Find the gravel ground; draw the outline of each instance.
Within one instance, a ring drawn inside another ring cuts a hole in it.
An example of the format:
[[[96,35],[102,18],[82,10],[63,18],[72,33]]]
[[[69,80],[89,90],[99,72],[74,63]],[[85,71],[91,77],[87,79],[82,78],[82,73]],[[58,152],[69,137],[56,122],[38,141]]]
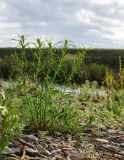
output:
[[[23,134],[23,136],[19,139],[13,140],[13,141],[9,143],[9,147],[5,149],[4,153],[1,155],[0,160],[123,160],[124,158],[124,132],[112,129],[107,129],[103,126],[92,126],[88,131],[78,136],[73,136],[68,134],[64,134],[57,132],[53,134],[50,134],[46,132],[41,132],[29,134]]]

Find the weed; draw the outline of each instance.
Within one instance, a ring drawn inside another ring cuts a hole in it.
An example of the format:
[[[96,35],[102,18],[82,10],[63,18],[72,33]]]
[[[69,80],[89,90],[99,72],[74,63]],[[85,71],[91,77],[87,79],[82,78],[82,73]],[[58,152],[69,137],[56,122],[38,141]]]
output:
[[[119,57],[119,63],[118,72],[116,73],[116,77],[113,70],[111,69],[112,70],[108,69],[110,70],[107,69],[106,71],[105,82],[106,86],[110,89],[110,88],[114,88],[118,90],[119,89],[123,89],[124,87],[124,66],[123,68],[121,57]]]
[[[111,88],[107,89],[103,87],[101,88],[95,84],[95,85],[88,81],[82,86],[80,96],[79,94],[79,99],[84,106],[83,109],[84,112],[82,113],[83,117],[83,124],[86,124],[86,121],[89,122],[87,126],[87,129],[92,123],[96,123],[97,125],[102,124],[106,125],[104,126],[109,126],[118,127],[121,125],[123,125],[122,123],[123,121],[124,110],[123,108],[124,104],[123,89],[115,89],[112,87],[113,85],[113,84],[108,86],[110,87],[111,86]],[[102,95],[101,96],[102,92],[101,92],[102,90],[104,94]],[[92,119],[91,120],[91,121],[88,120]],[[122,121],[121,124],[120,122],[121,121]],[[119,123],[120,123],[120,125],[118,125]]]
[[[21,69],[21,72],[23,76],[19,81],[20,87],[23,91],[24,97],[21,98],[22,100],[21,108],[22,112],[24,111],[23,115],[25,120],[24,123],[29,126],[30,126],[31,129],[36,131],[40,130],[52,132],[57,131],[73,133],[77,133],[81,131],[79,111],[76,107],[72,105],[72,102],[70,98],[68,98],[64,91],[62,92],[58,91],[59,96],[61,97],[60,102],[56,102],[56,91],[54,90],[56,81],[56,77],[61,73],[62,67],[63,62],[65,57],[66,56],[69,45],[67,40],[65,40],[63,44],[60,45],[64,46],[61,49],[61,55],[56,55],[55,52],[54,44],[53,44],[47,40],[47,42],[43,42],[38,38],[34,44],[36,48],[35,56],[33,64],[33,68],[31,77],[27,74],[25,73],[25,69],[27,61],[24,57],[25,48],[23,44],[27,44],[28,43],[23,40],[26,40],[26,38],[22,39],[22,35],[18,41],[19,42],[23,41],[24,42],[20,43],[22,48],[23,60],[22,58],[23,64],[23,74]],[[77,58],[74,62],[71,73],[67,75],[65,70],[65,74],[64,72],[66,82],[65,89],[67,85],[69,85],[72,80],[73,75],[75,74],[80,66],[80,65],[84,59],[84,57],[85,51],[83,50],[79,52],[78,60]],[[29,81],[32,80],[33,82],[33,89],[34,87],[33,95],[28,93],[31,88],[30,85],[27,85],[27,81]],[[46,44],[48,46],[47,50],[47,54],[43,55],[43,48]],[[64,101],[66,97],[67,101],[65,103]],[[41,74],[42,72],[43,76],[41,78]],[[52,77],[51,75],[51,71],[53,75]],[[48,67],[47,69],[45,68]]]
[[[117,88],[123,89],[124,87],[124,67],[122,65],[121,57],[119,57],[119,67],[118,78],[116,84],[117,84]]]
[[[17,113],[11,102],[11,98],[6,93],[2,92],[1,92],[0,103],[1,103],[0,110],[0,153],[2,153],[2,152],[7,145],[8,145],[9,141],[10,140],[14,137],[15,138],[17,137],[17,133],[18,133],[18,137],[21,134],[21,124],[20,126],[19,118],[16,113]],[[19,135],[19,131],[20,133]]]
[[[110,88],[114,87],[115,83],[114,72],[112,70],[108,69],[106,71],[105,80],[104,80],[107,87],[107,88],[112,89]]]

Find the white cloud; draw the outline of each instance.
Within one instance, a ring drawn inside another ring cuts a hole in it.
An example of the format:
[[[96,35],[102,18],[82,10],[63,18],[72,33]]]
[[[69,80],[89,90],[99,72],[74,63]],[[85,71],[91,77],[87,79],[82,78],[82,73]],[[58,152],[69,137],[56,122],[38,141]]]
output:
[[[16,22],[8,22],[10,23],[6,22],[0,22],[0,29],[12,29],[10,28],[14,29],[22,27],[21,26],[21,24]]]
[[[6,3],[2,1],[0,1],[0,11],[4,10],[5,8],[6,10]]]
[[[83,9],[79,10],[81,11],[77,11],[77,13],[75,15],[77,20],[82,23],[93,24],[94,24],[94,20],[96,16],[95,13],[89,10]]]
[[[36,3],[40,2],[40,0],[27,0],[32,3]]]
[[[91,3],[101,5],[106,5],[110,4],[114,2],[114,0],[91,0]]]
[[[101,5],[109,5],[113,3],[117,3],[119,5],[124,5],[124,1],[122,0],[90,0],[91,3]]]
[[[98,35],[102,33],[98,30],[94,29],[89,29],[89,33],[93,35]]]
[[[110,15],[112,15],[116,14],[116,9],[114,8],[110,8],[108,11],[109,16]]]
[[[121,41],[120,42],[120,43],[124,43],[124,22],[123,24],[119,23],[117,24],[115,24],[117,25],[109,28],[110,29],[111,29],[112,34],[104,34],[103,37],[105,37],[105,38],[113,40],[115,42]]]
[[[4,16],[0,16],[0,22],[8,20],[6,19],[8,18]]]

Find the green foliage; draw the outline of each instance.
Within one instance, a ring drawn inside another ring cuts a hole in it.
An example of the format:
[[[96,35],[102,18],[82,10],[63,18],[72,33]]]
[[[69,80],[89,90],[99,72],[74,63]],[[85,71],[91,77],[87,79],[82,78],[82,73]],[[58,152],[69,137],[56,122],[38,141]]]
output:
[[[114,91],[114,89],[112,94],[111,92],[111,96],[107,97],[109,98],[107,99],[105,104],[108,111],[113,113],[114,115],[121,116],[123,110],[124,100],[124,96],[123,98],[124,91],[122,90]]]
[[[92,123],[94,123],[98,125],[100,124],[104,124],[106,126],[119,128],[122,124],[123,125],[124,107],[124,92],[122,88],[121,90],[119,89],[117,90],[113,88],[109,89],[109,88],[107,89],[103,87],[99,87],[97,84],[97,83],[86,81],[86,82],[81,88],[81,92],[79,96],[79,99],[83,106],[83,110],[84,112],[82,113],[85,121],[86,118],[86,120],[90,119],[89,116],[92,117]]]
[[[42,130],[51,132],[58,131],[63,132],[78,133],[80,128],[79,122],[79,110],[75,107],[70,104],[70,102],[69,97],[65,97],[65,95],[61,95],[61,93],[57,92],[57,96],[61,97],[60,102],[57,103],[56,92],[51,86],[43,87],[44,86],[39,86],[34,93],[35,95],[36,93],[36,97],[32,98],[32,96],[28,95],[26,95],[26,97],[22,99],[23,102],[21,107],[24,114],[23,115],[25,122],[31,129],[36,131],[38,130]],[[64,98],[67,98],[66,103],[64,102]]]
[[[4,59],[1,58],[0,61],[0,73],[1,77],[8,78],[9,78],[11,70],[11,68],[10,57],[6,57],[8,56],[4,57]]]
[[[89,82],[91,81],[86,80],[84,84],[82,85],[80,91],[81,89],[81,92],[79,96],[79,100],[83,103],[87,102],[87,101],[91,102],[89,101],[94,101],[98,99],[99,97],[99,95],[98,90],[99,86],[97,82],[98,81]]]
[[[112,69],[108,69],[106,70],[105,81],[104,79],[105,84],[108,88],[123,89],[124,87],[124,68],[122,64],[122,60],[120,56],[119,59],[119,65],[116,75]]]
[[[87,68],[88,75],[88,79],[92,81],[97,80],[98,82],[102,82],[104,79],[106,71],[107,66],[103,64],[91,63],[93,64],[88,65]]]
[[[0,77],[7,79],[11,78],[15,78],[16,77],[18,72],[19,72],[20,68],[20,65],[19,60],[16,54],[11,54],[13,55],[2,57],[4,58],[0,58]]]
[[[103,79],[105,75],[105,68],[106,66],[112,69],[115,73],[119,64],[118,59],[119,55],[120,57],[121,55],[122,63],[124,58],[123,54],[123,50],[101,49],[87,49],[87,55],[84,61],[87,64],[86,67],[82,64],[77,72],[73,76],[73,77],[72,81],[76,81],[79,85],[83,82],[88,78],[90,80],[96,80],[101,82]],[[15,63],[16,59],[15,62],[12,56],[15,51],[15,49],[11,48],[1,48],[0,51],[1,60],[0,61],[0,76],[2,76],[6,78],[8,78],[11,76],[16,77],[17,69],[21,67],[20,65],[18,66],[19,63]],[[60,83],[64,83],[66,81],[64,77],[63,69],[67,70],[68,75],[69,74],[72,68],[72,62],[74,62],[74,59],[78,58],[78,54],[83,50],[80,48],[77,49],[74,45],[72,49],[71,47],[73,46],[69,44],[69,46],[67,49],[65,59],[61,67],[63,67],[58,75],[56,75],[56,81]],[[28,47],[30,43],[28,42],[25,43],[25,40],[27,40],[28,36],[24,36],[23,34],[22,38],[20,35],[19,38],[23,41],[18,41],[18,45],[22,44],[23,46],[23,50],[24,54],[26,54],[27,63],[25,69],[26,73],[27,73],[31,74],[34,66],[33,61],[36,60],[37,51],[38,43],[36,47],[36,43],[34,46],[37,48],[30,48]],[[49,45],[46,45],[41,42],[42,44],[41,50],[42,54],[42,58],[44,58],[44,62],[46,59],[46,61],[45,66],[46,70],[51,67],[52,67],[50,76],[53,76],[54,68],[56,64],[49,63],[47,60],[48,60],[49,53],[50,42]],[[54,55],[56,58],[56,62],[58,61],[59,55],[62,55],[62,45],[58,46],[53,45],[51,50],[54,50]],[[22,54],[22,52],[21,48],[17,48],[16,51],[19,56],[23,55],[22,57],[26,57]],[[44,77],[44,74],[41,69],[39,76]],[[86,73],[84,69],[84,67],[86,69]],[[12,66],[11,64],[13,64],[13,68]]]
[[[123,89],[124,87],[124,66],[122,64],[122,60],[120,56],[119,59],[119,70],[118,68],[119,72],[118,70],[117,84],[117,88]]]
[[[0,155],[4,149],[8,144],[10,139],[17,137],[17,133],[19,137],[19,132],[21,135],[21,126],[19,122],[19,117],[17,115],[16,108],[15,108],[13,103],[12,105],[12,101],[11,99],[12,97],[6,93],[5,94],[2,90],[0,100],[1,105],[0,108]]]
[[[43,42],[40,38],[36,39],[36,43],[34,43],[36,50],[34,55],[34,59],[32,63],[32,71],[31,76],[25,72],[28,65],[26,57],[25,47],[28,42],[23,41],[27,39],[20,36],[18,41],[22,48],[22,58],[19,60],[22,65],[20,69],[20,76],[18,80],[20,88],[20,90],[23,90],[23,95],[25,95],[20,98],[22,102],[20,108],[21,108],[20,113],[24,120],[23,122],[31,129],[36,131],[40,130],[52,132],[57,131],[73,133],[78,133],[81,131],[79,111],[78,108],[74,107],[72,104],[71,98],[65,94],[65,91],[61,92],[58,90],[54,90],[56,82],[57,77],[63,72],[66,81],[66,85],[68,85],[72,82],[73,76],[78,70],[84,59],[85,54],[85,50],[81,50],[76,58],[72,63],[72,68],[67,75],[66,70],[63,70],[63,66],[65,58],[67,55],[67,51],[70,43],[66,40],[60,45],[61,50],[61,54],[58,56],[55,51],[56,51],[53,43],[49,41]],[[44,55],[43,48],[47,46],[47,54]],[[27,83],[31,80],[32,85]],[[57,97],[60,97],[58,101]],[[51,75],[52,72],[52,77]]]
[[[105,78],[104,81],[105,85],[109,88],[113,88],[115,85],[115,78],[114,73],[111,69],[107,69],[106,72]]]
[[[89,64],[94,63],[103,64],[109,67],[115,71],[116,71],[116,68],[117,70],[119,64],[118,61],[119,56],[122,57],[122,61],[124,62],[124,50],[122,49],[89,49],[87,52],[87,56],[85,60],[86,63]]]

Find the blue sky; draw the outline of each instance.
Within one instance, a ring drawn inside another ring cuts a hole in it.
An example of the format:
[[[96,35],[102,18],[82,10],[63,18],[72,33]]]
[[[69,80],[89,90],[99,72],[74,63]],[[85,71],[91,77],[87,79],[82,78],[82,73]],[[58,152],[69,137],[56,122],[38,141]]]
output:
[[[0,47],[5,46],[16,46],[15,42],[10,39],[16,38],[18,34],[24,34],[31,35],[29,40],[33,41],[37,37],[42,36],[52,40],[56,42],[62,40],[66,39],[74,41],[75,43],[86,47],[95,48],[99,47],[100,48],[124,48],[124,0],[0,0]]]

